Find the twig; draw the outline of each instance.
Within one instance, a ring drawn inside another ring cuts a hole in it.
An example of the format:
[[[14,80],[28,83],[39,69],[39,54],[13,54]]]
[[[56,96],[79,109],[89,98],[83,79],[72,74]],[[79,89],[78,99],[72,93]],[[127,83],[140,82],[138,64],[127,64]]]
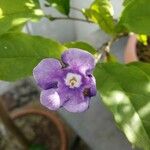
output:
[[[96,63],[103,60],[106,56],[107,57],[114,42],[116,42],[119,38],[127,36],[129,34],[124,33],[119,35],[118,35],[107,41],[108,42],[103,43],[101,47],[99,48],[98,48],[97,52],[98,50],[98,55],[96,57]]]
[[[95,23],[93,22],[92,21],[79,18],[72,17],[68,16],[64,17],[54,17],[50,15],[46,15],[45,17],[52,21],[61,20],[71,20],[84,22],[91,23]]]
[[[98,50],[98,54],[95,55],[96,63],[99,63],[97,62],[102,61],[106,56],[107,58],[107,55],[109,52],[113,44],[116,40],[116,38],[112,38],[112,39],[102,44],[103,45],[99,48],[98,48],[97,52]]]
[[[78,8],[74,7],[70,7],[71,9],[81,12],[79,13],[83,13],[82,10],[81,10]]]

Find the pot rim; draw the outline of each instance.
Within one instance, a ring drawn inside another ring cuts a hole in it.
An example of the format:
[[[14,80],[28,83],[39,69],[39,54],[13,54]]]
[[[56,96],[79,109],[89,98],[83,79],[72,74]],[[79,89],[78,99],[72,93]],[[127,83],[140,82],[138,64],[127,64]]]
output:
[[[127,44],[125,48],[124,55],[124,62],[127,63],[134,62],[135,61],[139,61],[136,51],[136,47],[137,41],[136,35],[132,34],[129,36],[128,42],[127,40]]]
[[[49,111],[44,108],[40,106],[25,106],[27,107],[17,109],[16,111],[11,112],[11,114],[10,114],[12,119],[14,120],[21,117],[31,114],[32,114],[36,115],[34,114],[45,116],[52,121],[55,125],[59,133],[60,137],[60,150],[66,150],[67,148],[67,135],[64,125],[61,120],[60,120],[56,114],[56,113]]]

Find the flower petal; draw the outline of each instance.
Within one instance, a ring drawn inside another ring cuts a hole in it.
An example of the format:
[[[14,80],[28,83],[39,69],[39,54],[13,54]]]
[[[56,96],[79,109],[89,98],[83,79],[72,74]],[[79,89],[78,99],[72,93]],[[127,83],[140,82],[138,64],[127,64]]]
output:
[[[87,76],[85,81],[86,81],[84,88],[87,89],[89,89],[89,97],[95,96],[97,92],[96,85],[96,81],[94,76],[92,75],[88,76]]]
[[[35,67],[33,71],[33,75],[37,83],[41,88],[46,89],[50,88],[58,86],[57,85],[57,75],[60,75],[61,69],[62,67],[59,61],[55,59],[49,58],[45,58],[47,59],[44,59]]]
[[[48,90],[43,90],[41,93],[40,98],[41,104],[48,108],[48,109],[53,110],[58,110],[56,109],[60,108],[61,104],[61,100],[56,90],[54,89],[50,89]]]
[[[78,49],[74,48],[72,48],[66,51],[62,54],[62,60],[64,63],[70,65],[68,66],[74,69],[79,70],[83,73],[86,73],[88,70],[88,72],[94,69],[95,65],[95,61],[93,55],[88,52]]]
[[[82,112],[88,109],[89,105],[90,98],[88,97],[84,97],[83,94],[82,94],[79,92],[71,92],[73,93],[69,95],[69,98],[67,102],[63,104],[63,106],[67,111],[76,113],[78,112]]]

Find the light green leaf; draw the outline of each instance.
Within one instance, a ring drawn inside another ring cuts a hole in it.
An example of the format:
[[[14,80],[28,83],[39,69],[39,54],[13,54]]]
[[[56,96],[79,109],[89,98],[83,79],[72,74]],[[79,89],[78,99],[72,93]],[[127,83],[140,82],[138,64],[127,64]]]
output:
[[[113,113],[115,120],[120,128],[125,134],[130,142],[135,146],[136,146],[145,150],[150,150],[150,64],[138,63],[134,63],[126,65],[115,63],[104,63],[106,64],[102,64],[98,65],[95,71],[95,75],[97,80],[97,85],[98,89],[100,92],[102,99],[104,103],[110,110]]]
[[[52,40],[44,38],[37,36],[31,36],[26,34],[20,33],[7,33],[9,34],[4,34],[0,36],[0,80],[7,80],[11,81],[22,78],[26,76],[32,75],[32,71],[35,66],[39,63],[39,61],[45,58],[51,57],[56,58],[60,58],[61,53],[65,48],[58,43]]]
[[[99,24],[100,28],[106,32],[110,34],[113,34],[114,33],[114,29],[115,25],[113,17],[113,8],[109,0],[96,0],[91,4],[90,8],[83,10],[83,14],[89,19],[98,24]]]
[[[96,53],[96,49],[89,44],[85,42],[79,41],[75,42],[69,42],[64,44],[64,46],[66,46],[68,48],[77,48],[90,52],[91,54],[95,54]]]
[[[148,45],[148,41],[146,40],[148,40],[148,36],[146,35],[137,35],[137,37],[138,41],[140,41],[143,45],[147,46],[145,45]]]
[[[118,28],[119,32],[123,32],[120,30],[124,29],[120,26],[122,26],[130,32],[134,32],[138,34],[144,34],[149,35],[150,33],[150,9],[149,0],[132,0],[131,2],[127,4],[123,11],[117,28]]]
[[[68,15],[70,11],[70,0],[47,0],[47,1],[51,6],[55,8],[62,13],[66,15]]]
[[[116,56],[111,53],[106,53],[106,62],[114,63],[119,61],[118,60]]]
[[[18,29],[18,25],[19,27],[19,29],[28,21],[30,20],[35,21],[39,19],[43,14],[42,10],[40,9],[39,2],[38,0],[0,0],[0,34],[2,34],[6,32],[11,29]]]

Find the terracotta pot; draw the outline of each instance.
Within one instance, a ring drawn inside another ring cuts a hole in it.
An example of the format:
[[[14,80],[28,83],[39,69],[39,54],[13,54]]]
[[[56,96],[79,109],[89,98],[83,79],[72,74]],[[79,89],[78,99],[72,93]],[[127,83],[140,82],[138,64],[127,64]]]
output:
[[[60,149],[58,150],[66,150],[67,148],[67,134],[65,128],[63,124],[59,118],[54,112],[48,111],[44,109],[43,108],[38,106],[34,107],[29,107],[29,106],[24,108],[18,109],[18,110],[11,113],[11,116],[13,120],[17,119],[30,115],[38,115],[43,116],[50,120],[56,127],[59,133],[60,143]]]
[[[134,35],[130,35],[128,40],[127,45],[124,52],[124,61],[125,63],[129,63],[134,61],[138,61],[138,59],[136,49],[137,40],[135,35],[133,34]]]

